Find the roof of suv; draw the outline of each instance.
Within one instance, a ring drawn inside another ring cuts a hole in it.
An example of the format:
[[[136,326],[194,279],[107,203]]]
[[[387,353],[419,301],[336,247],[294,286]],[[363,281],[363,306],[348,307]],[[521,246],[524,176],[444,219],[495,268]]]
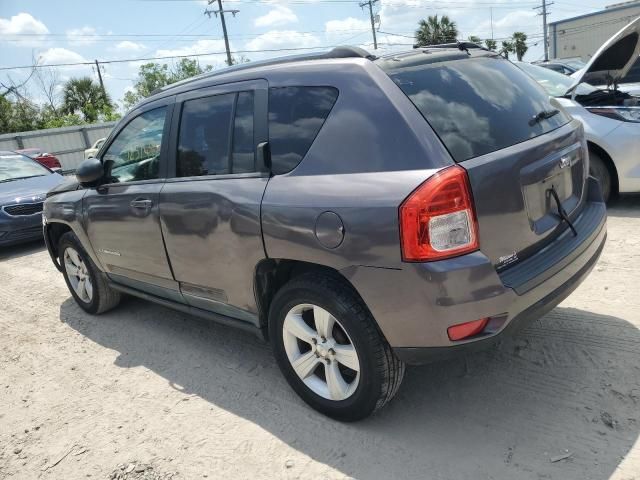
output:
[[[160,97],[187,91],[192,84],[199,83],[210,79],[214,80],[220,77],[234,75],[233,81],[240,81],[255,78],[254,74],[267,67],[286,64],[301,64],[325,60],[346,59],[364,59],[381,62],[380,66],[386,62],[402,60],[404,65],[413,61],[425,61],[424,54],[430,54],[430,61],[440,61],[451,59],[463,58],[469,56],[485,55],[496,53],[487,51],[481,47],[467,42],[460,42],[456,44],[438,45],[414,48],[414,50],[401,53],[395,53],[378,57],[361,48],[348,46],[338,47],[326,52],[287,56],[241,64],[195,76],[166,86],[156,90],[147,98],[137,105],[141,106]]]

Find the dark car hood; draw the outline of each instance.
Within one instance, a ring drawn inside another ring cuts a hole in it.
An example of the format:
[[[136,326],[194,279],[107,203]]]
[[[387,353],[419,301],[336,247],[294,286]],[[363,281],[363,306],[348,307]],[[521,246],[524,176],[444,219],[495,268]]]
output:
[[[0,183],[0,205],[11,203],[42,201],[44,200],[47,192],[51,189],[64,182],[64,177],[56,173],[47,175]]]

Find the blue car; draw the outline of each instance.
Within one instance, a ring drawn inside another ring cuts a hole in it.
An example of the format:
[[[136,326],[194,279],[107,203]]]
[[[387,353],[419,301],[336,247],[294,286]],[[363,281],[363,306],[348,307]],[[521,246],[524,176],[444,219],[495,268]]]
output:
[[[0,247],[38,239],[42,238],[42,214],[43,204],[47,192],[54,187],[64,182],[64,177],[43,166],[25,155],[7,151],[0,151]]]

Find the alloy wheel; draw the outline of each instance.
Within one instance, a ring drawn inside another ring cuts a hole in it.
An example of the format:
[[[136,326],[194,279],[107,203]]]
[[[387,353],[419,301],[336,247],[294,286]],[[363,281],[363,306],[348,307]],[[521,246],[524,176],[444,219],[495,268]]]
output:
[[[78,297],[85,303],[90,303],[93,297],[93,286],[90,274],[85,263],[75,249],[69,247],[64,251],[63,260],[64,266],[70,284]]]
[[[284,345],[289,362],[298,376],[310,390],[323,398],[339,402],[348,398],[356,391],[360,378],[360,362],[355,347],[345,329],[337,319],[326,310],[316,305],[302,304],[292,308],[286,316],[283,325],[283,335]]]

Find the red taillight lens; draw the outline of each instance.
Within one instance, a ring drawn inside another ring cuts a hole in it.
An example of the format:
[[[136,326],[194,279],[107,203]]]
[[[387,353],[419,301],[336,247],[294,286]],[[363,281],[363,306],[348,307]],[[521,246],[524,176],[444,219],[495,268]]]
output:
[[[471,337],[478,334],[483,331],[487,324],[490,318],[484,318],[482,319],[476,320],[452,326],[447,329],[448,337],[453,341],[460,340]]]
[[[469,184],[466,172],[462,167],[456,165],[440,171],[421,184],[401,205],[399,209],[402,256],[404,261],[415,262],[433,261],[456,256],[474,251],[479,248],[477,222]]]

